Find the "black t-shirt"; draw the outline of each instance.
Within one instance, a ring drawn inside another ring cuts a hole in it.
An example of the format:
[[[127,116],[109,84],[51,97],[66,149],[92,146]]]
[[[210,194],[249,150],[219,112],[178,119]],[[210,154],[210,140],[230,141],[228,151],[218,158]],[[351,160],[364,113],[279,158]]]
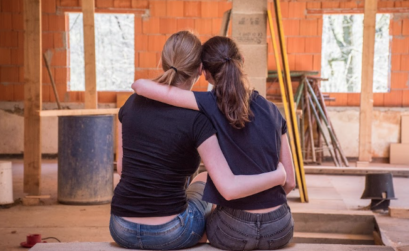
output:
[[[243,175],[258,174],[276,170],[279,161],[279,157],[281,146],[281,135],[287,132],[286,122],[275,105],[259,95],[257,91],[252,92],[250,108],[254,115],[251,119],[251,122],[247,123],[243,129],[236,129],[231,126],[223,113],[219,110],[216,102],[216,98],[213,92],[195,92],[194,94],[199,108],[212,122],[217,131],[218,140],[222,151],[232,171],[236,175]],[[209,176],[205,189],[203,199],[211,203],[236,209],[251,210],[268,208],[280,205],[286,202],[286,196],[285,192],[281,186],[277,186],[254,195],[239,199],[228,201],[223,198],[217,190]]]
[[[198,168],[200,159],[197,149],[206,139],[215,134],[215,130],[208,118],[200,112],[171,106],[133,94],[120,110],[118,116],[122,124],[123,154],[123,167],[120,181],[115,189],[111,207],[111,213],[118,216],[127,217],[147,217],[166,216],[181,213],[186,209],[187,203],[185,190],[187,178],[191,176]]]

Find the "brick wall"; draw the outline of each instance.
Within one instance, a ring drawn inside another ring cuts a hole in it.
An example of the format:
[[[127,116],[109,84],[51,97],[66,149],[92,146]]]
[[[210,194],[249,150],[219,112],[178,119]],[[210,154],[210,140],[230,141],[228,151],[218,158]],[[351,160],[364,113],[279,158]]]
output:
[[[95,0],[97,13],[118,12],[135,13],[135,79],[142,78],[151,78],[157,76],[160,70],[156,68],[159,63],[160,55],[163,44],[170,35],[180,30],[187,29],[195,31],[203,42],[214,35],[218,35],[224,11],[231,8],[231,1],[225,0],[194,1],[152,0]],[[294,1],[281,1],[283,20],[291,70],[312,70],[319,71],[321,67],[321,46],[322,24],[322,13],[328,11],[336,12],[341,11],[362,11],[364,1],[310,1],[306,0]],[[24,97],[23,85],[24,81],[23,71],[24,55],[24,32],[22,11],[23,7],[22,0],[0,0],[0,101],[22,101]],[[65,17],[65,11],[80,11],[80,0],[42,0],[43,52],[50,50],[53,54],[51,69],[56,83],[60,98],[64,102],[83,102],[84,97],[83,92],[77,92],[67,91],[67,83],[69,79],[67,19]],[[392,37],[391,46],[392,56],[391,93],[374,93],[374,106],[409,106],[409,89],[407,84],[409,80],[409,14],[394,14],[390,29]],[[337,99],[329,105],[338,106],[359,106],[359,93],[338,93],[330,95]],[[43,64],[43,102],[55,102],[54,96],[46,68]],[[395,10],[401,7],[409,9],[409,1],[379,1],[379,7]],[[116,102],[116,92],[99,92],[98,99],[101,103]],[[269,69],[275,69],[275,62],[271,44],[271,40],[268,31],[269,55]],[[203,91],[207,89],[207,83],[202,77],[195,86],[194,90]],[[268,93],[279,93],[276,85],[268,84]],[[145,11],[149,9],[150,17],[146,18],[142,17]],[[269,0],[271,10],[274,4]]]

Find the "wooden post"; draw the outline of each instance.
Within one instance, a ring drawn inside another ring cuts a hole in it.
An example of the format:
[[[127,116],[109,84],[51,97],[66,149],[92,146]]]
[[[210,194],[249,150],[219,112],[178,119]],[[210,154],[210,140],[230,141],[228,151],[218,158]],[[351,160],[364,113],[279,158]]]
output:
[[[370,162],[372,158],[371,149],[372,125],[373,101],[373,78],[374,56],[375,34],[376,17],[377,7],[377,0],[365,0],[364,21],[363,39],[362,60],[361,96],[360,105],[360,116],[359,139],[359,162]]]
[[[24,171],[24,192],[30,195],[40,195],[41,165],[41,119],[37,111],[42,109],[42,90],[41,83],[42,79],[41,26],[41,0],[24,0],[24,84]]]
[[[95,26],[94,22],[95,2],[94,0],[83,0],[82,3],[83,16],[84,46],[84,52],[85,74],[85,109],[97,109],[97,99],[96,76],[96,67],[95,44]]]

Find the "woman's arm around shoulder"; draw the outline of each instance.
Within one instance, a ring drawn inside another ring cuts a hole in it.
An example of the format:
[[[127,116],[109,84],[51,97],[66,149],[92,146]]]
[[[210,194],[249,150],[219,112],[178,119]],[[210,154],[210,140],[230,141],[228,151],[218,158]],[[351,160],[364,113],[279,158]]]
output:
[[[153,100],[154,100],[171,105],[178,107],[190,109],[195,110],[199,110],[195,97],[192,91],[179,88],[174,86],[170,86],[158,83],[151,80],[143,79],[139,79],[132,84],[132,88],[137,94]]]
[[[234,175],[231,170],[220,148],[216,135],[213,135],[203,142],[198,148],[199,153],[210,176],[220,194],[227,200],[232,200],[246,197],[285,183],[286,179],[286,174],[283,166],[280,164],[276,171],[266,173],[251,175]]]

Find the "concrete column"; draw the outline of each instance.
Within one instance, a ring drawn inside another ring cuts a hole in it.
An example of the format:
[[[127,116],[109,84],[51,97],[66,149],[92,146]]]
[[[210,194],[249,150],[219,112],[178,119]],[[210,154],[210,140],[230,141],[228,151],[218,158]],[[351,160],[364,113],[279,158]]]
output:
[[[267,24],[267,0],[254,0],[250,1],[244,0],[233,0],[232,17],[232,37],[239,46],[243,55],[245,60],[244,65],[245,72],[247,75],[251,86],[255,88],[262,96],[266,96],[267,61],[267,55],[268,55],[266,38]]]

